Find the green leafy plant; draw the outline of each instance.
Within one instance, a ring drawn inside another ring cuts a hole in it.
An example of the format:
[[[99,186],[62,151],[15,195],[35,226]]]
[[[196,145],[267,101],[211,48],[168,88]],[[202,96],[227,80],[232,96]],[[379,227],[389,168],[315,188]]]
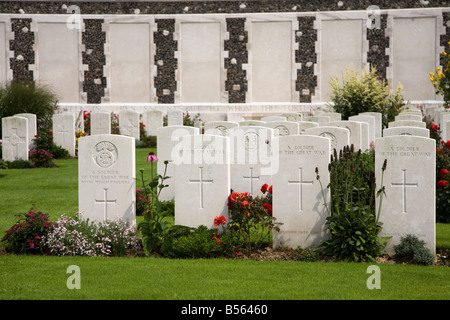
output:
[[[332,90],[330,98],[331,103],[330,106],[334,111],[341,113],[343,120],[348,120],[349,117],[364,112],[380,112],[383,116],[383,124],[386,128],[389,121],[394,121],[396,115],[398,115],[405,107],[402,95],[402,87],[398,86],[397,90],[392,90],[388,81],[379,79],[376,70],[373,66],[369,71],[365,70],[359,73],[354,69],[348,69],[343,72],[341,81],[338,76],[330,78]]]
[[[142,191],[145,196],[144,197],[147,201],[146,206],[143,210],[143,215],[144,219],[139,223],[138,228],[141,234],[144,251],[146,255],[150,255],[152,252],[161,253],[165,241],[170,237],[189,228],[184,226],[177,226],[173,225],[173,208],[169,205],[165,205],[159,200],[159,196],[162,190],[167,186],[164,181],[170,177],[166,176],[168,161],[164,161],[164,171],[163,175],[154,174],[154,166],[159,159],[151,151],[146,161],[150,163],[151,173],[151,178],[150,182],[146,184],[144,178],[144,169],[140,169],[142,185]]]
[[[338,158],[335,150],[329,166],[330,176],[330,184],[326,187],[330,188],[331,206],[327,208],[328,214],[326,225],[330,233],[330,238],[322,242],[318,249],[325,255],[331,256],[334,260],[355,261],[373,261],[375,257],[384,253],[385,244],[388,238],[378,236],[382,228],[382,223],[379,218],[384,191],[383,180],[377,193],[377,197],[381,197],[378,213],[376,213],[375,204],[374,152],[370,151],[366,153],[354,152],[353,146],[343,148]],[[316,168],[317,180],[321,179],[317,168]],[[386,160],[382,168],[384,174],[386,167]]]
[[[315,262],[319,260],[320,256],[319,254],[314,248],[304,249],[300,247],[297,247],[297,248],[293,250],[291,254],[296,261],[313,262]]]
[[[21,254],[42,253],[44,252],[45,247],[43,239],[48,233],[51,228],[52,224],[49,219],[47,214],[40,211],[36,212],[34,205],[27,213],[18,215],[19,219],[9,230],[7,230],[1,241],[5,243],[5,249],[10,252]]]
[[[208,229],[206,226],[202,225],[196,228],[189,228],[180,229],[176,234],[173,229],[171,233],[168,237],[167,236],[163,252],[166,256],[172,258],[213,258],[223,256],[227,250],[228,246],[224,242],[228,235],[219,234],[216,229]]]
[[[435,89],[436,94],[442,95],[444,101],[446,106],[449,107],[450,105],[450,64],[449,53],[444,50],[441,54],[441,57],[443,61],[443,65],[445,66],[444,70],[438,67],[436,68],[435,73],[430,72],[430,79]],[[450,44],[450,40],[447,44],[447,49]]]
[[[260,247],[264,244],[270,243],[272,230],[279,230],[279,224],[272,215],[272,187],[264,184],[261,189],[263,192],[264,196],[253,197],[247,192],[240,193],[236,192],[232,192],[228,198],[228,205],[230,216],[230,222],[227,227],[232,232],[236,235],[237,241],[242,241],[248,253],[251,253],[252,250]]]
[[[409,234],[400,238],[400,243],[393,247],[397,259],[398,259],[420,265],[432,265],[435,259],[433,254],[425,247],[425,242],[419,239],[416,235]]]
[[[0,89],[0,118],[5,117],[12,116],[19,113],[32,113],[36,115],[37,119],[37,126],[38,132],[42,130],[48,132],[52,127],[52,116],[57,106],[57,97],[49,89],[44,86],[38,85],[33,82],[13,81],[3,85]],[[0,137],[1,135],[1,127],[0,129]]]

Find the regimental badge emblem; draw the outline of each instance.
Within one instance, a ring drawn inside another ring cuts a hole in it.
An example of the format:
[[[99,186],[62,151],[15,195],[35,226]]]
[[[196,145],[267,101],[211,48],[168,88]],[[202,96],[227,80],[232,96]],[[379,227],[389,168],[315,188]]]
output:
[[[93,158],[96,164],[101,167],[103,168],[107,168],[112,166],[117,160],[118,156],[118,152],[116,146],[112,143],[108,141],[102,141],[97,144],[94,148],[93,153]]]

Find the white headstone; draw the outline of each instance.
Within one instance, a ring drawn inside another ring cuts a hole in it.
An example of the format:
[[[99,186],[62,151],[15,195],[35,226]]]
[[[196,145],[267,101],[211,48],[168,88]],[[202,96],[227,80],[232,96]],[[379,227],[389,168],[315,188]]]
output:
[[[448,133],[446,125],[447,122],[450,121],[450,113],[445,113],[441,115],[440,128],[441,132],[440,135],[442,139],[445,139],[448,135]],[[449,139],[445,140],[446,141]]]
[[[227,112],[226,116],[226,120],[228,121],[235,122],[240,123],[238,122],[244,121],[244,116],[243,118],[242,114],[233,112]]]
[[[426,247],[435,253],[435,203],[436,199],[435,188],[436,182],[435,178],[436,166],[436,144],[434,139],[415,136],[391,136],[377,139],[375,143],[375,163],[376,181],[383,184],[386,196],[384,196],[379,219],[383,223],[380,236],[391,236],[386,248],[388,253],[392,254],[394,245],[400,243],[400,237],[410,234],[415,235],[426,243]],[[387,159],[387,167],[382,181],[381,170],[385,159]],[[379,199],[376,199],[376,213],[379,209]]]
[[[239,126],[259,126],[265,123],[264,121],[258,120],[246,120],[238,122]]]
[[[287,118],[284,116],[265,116],[267,117],[263,117],[262,116],[261,121],[268,122],[274,122],[287,121]]]
[[[320,126],[318,125],[320,124],[316,122],[306,121],[298,121],[299,127],[299,132],[300,134],[304,134],[305,130],[309,128],[316,127]]]
[[[450,140],[450,121],[446,121],[445,124],[446,132],[446,136],[444,136],[444,138],[446,142]]]
[[[27,113],[20,113],[15,115],[15,116],[24,117],[28,119],[28,139],[29,147],[30,149],[33,145],[33,140],[35,137],[37,133],[37,118],[35,114]]]
[[[55,144],[67,150],[71,156],[75,156],[76,137],[75,134],[75,116],[71,112],[66,114],[55,114],[52,116],[53,126],[53,140]]]
[[[229,130],[232,128],[238,127],[240,125],[236,122],[226,121],[210,121],[205,123],[204,128],[205,130],[205,134],[210,134],[224,136],[229,136]]]
[[[397,121],[389,122],[388,124],[388,128],[399,126],[412,126],[417,127],[426,128],[426,123],[421,121],[409,120],[399,120]]]
[[[135,174],[136,170],[135,165],[135,138],[121,135],[100,134],[96,135],[83,137],[78,140],[79,147],[78,168],[79,182],[78,180],[79,196],[79,212],[86,218],[92,221],[98,221],[113,220],[117,218],[122,218],[126,220],[131,224],[135,224],[135,206],[136,188]]]
[[[304,135],[288,136],[279,137],[279,159],[280,163],[278,171],[274,172],[272,181],[273,189],[272,197],[273,215],[281,224],[279,232],[273,231],[273,247],[281,247],[296,248],[300,246],[305,249],[317,246],[328,237],[325,224],[328,214],[325,207],[320,184],[316,177],[315,168],[318,168],[322,185],[324,186],[325,201],[329,203],[329,193],[327,189],[329,178],[328,166],[330,159],[330,140],[324,137]]]
[[[300,113],[287,113],[283,115],[286,117],[287,121],[302,121],[303,119],[303,115]]]
[[[417,114],[413,113],[409,113],[408,112],[404,113],[400,113],[399,115],[395,116],[395,121],[404,120],[409,120],[422,121],[422,115]]]
[[[339,121],[330,122],[328,126],[334,126],[346,128],[350,131],[350,144],[354,145],[355,150],[360,150],[365,151],[369,147],[368,136],[368,127],[367,123],[356,121],[343,120]]]
[[[173,162],[173,155],[177,156],[182,145],[182,141],[183,136],[195,134],[199,134],[199,130],[200,129],[188,126],[165,126],[157,129],[157,156],[159,160],[157,164],[157,173],[160,175],[164,175],[165,166],[164,161],[169,161],[165,175],[171,177],[164,182],[169,186],[161,190],[160,196],[160,200],[164,201],[173,200],[175,196],[175,170]]]
[[[279,122],[275,121],[271,121],[273,122],[268,122],[261,125],[261,126],[270,128],[274,129],[274,135],[276,136],[293,135],[297,135],[300,133],[299,124],[298,122],[290,121],[281,121]]]
[[[330,139],[330,153],[332,154],[334,149],[336,149],[338,155],[339,151],[350,144],[350,133],[348,129],[344,128],[328,126],[319,126],[321,127],[310,128],[305,130],[305,135],[315,135],[328,138]]]
[[[28,119],[23,117],[15,116],[2,118],[2,159],[6,161],[12,161],[20,159],[24,160],[28,160]]]
[[[334,112],[324,112],[324,113],[320,115],[325,116],[326,116],[330,118],[330,121],[338,121],[342,120],[342,115],[340,113]]]
[[[318,124],[321,126],[329,125],[327,124],[331,121],[329,116],[327,116],[324,114],[319,114],[321,115],[316,115],[309,118],[309,121],[314,122],[320,123]]]
[[[120,134],[123,135],[132,137],[138,140],[140,139],[140,119],[139,121],[140,114],[137,112],[129,110],[123,110],[119,112],[119,126]]]
[[[425,128],[413,127],[407,126],[403,127],[399,126],[400,127],[385,128],[383,131],[383,137],[391,136],[396,135],[407,135],[420,136],[429,138],[430,137],[430,133],[429,129]]]
[[[382,130],[383,126],[382,117],[382,113],[378,112],[363,112],[359,114],[362,115],[370,115],[374,117],[375,119],[375,138],[379,138],[382,137]]]
[[[357,121],[364,122],[368,124],[368,134],[369,144],[374,142],[375,138],[375,117],[370,115],[356,115],[354,116],[350,116],[349,119],[351,121]]]
[[[183,112],[179,110],[173,110],[167,112],[168,126],[178,126],[183,125]]]
[[[162,111],[155,110],[153,111],[148,111],[144,112],[143,117],[144,118],[145,130],[147,136],[156,136],[157,134],[157,129],[161,127],[163,127],[163,115]]]
[[[442,127],[445,121],[444,118],[448,118],[448,116],[450,113],[450,109],[446,109],[439,111],[436,116],[437,116],[437,122],[436,120],[438,126],[442,129]]]
[[[277,159],[272,157],[273,139],[274,136],[273,129],[259,126],[244,126],[230,129],[230,144],[232,160],[231,171],[231,189],[235,192],[248,192],[253,195],[262,195],[260,189],[263,184],[271,185],[271,179],[272,169],[278,165]]]
[[[205,134],[197,134],[195,135],[183,136],[182,141],[183,147],[179,149],[180,153],[180,161],[174,163],[175,167],[175,224],[196,227],[203,225],[213,229],[214,225],[214,218],[219,215],[224,215],[228,219],[228,212],[227,201],[230,190],[230,149],[228,137]]]
[[[98,111],[94,112],[91,112],[90,117],[91,124],[90,131],[90,135],[103,134],[110,134],[111,132],[111,114],[108,112],[103,112]]]

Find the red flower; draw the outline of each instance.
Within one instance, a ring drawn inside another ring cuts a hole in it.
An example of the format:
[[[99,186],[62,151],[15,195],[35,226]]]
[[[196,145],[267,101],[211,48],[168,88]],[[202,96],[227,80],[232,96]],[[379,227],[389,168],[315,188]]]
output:
[[[227,204],[229,209],[232,209],[233,205],[239,201],[240,200],[247,199],[251,199],[251,195],[247,192],[242,193],[234,192],[230,194],[228,198],[228,204]]]
[[[263,184],[263,186],[261,188],[261,192],[264,193],[266,192],[269,186],[267,184]]]
[[[447,186],[448,185],[448,181],[443,180],[439,180],[441,181],[438,181],[437,185],[439,189],[441,189]]]
[[[445,144],[446,147],[449,148],[450,148],[450,140],[448,140]]]
[[[244,208],[246,206],[250,203],[248,201],[244,200],[245,201],[241,201],[243,202],[241,203]]]
[[[441,169],[440,173],[441,177],[449,173],[450,172],[446,169]]]
[[[269,190],[269,193],[272,194],[272,185],[271,185],[268,190]]]
[[[437,131],[438,127],[436,124],[432,124],[431,126],[431,130],[433,131]]]
[[[217,226],[226,224],[226,217],[222,215],[220,216],[216,216],[216,218],[214,220],[214,225]]]
[[[272,205],[267,203],[263,204],[263,206],[267,211],[268,215],[272,215]]]

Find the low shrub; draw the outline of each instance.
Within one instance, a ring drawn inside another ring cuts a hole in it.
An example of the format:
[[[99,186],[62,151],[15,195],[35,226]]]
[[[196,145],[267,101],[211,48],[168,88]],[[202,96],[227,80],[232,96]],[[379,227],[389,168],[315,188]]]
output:
[[[31,166],[34,167],[39,167],[52,168],[56,167],[56,165],[53,161],[53,155],[49,152],[43,149],[40,149],[32,148],[29,153],[29,157],[31,162]]]
[[[379,211],[377,215],[375,208],[375,186],[374,151],[369,151],[363,154],[360,150],[355,152],[352,145],[341,151],[338,158],[336,150],[329,166],[330,176],[330,197],[331,207],[327,207],[328,215],[326,222],[326,226],[330,233],[330,238],[322,242],[318,249],[325,255],[330,256],[336,260],[352,261],[356,262],[363,261],[374,261],[375,257],[384,254],[384,247],[387,239],[378,236],[382,228],[382,224],[379,220]],[[377,193],[378,196],[383,196],[384,190],[381,180],[381,186]],[[320,183],[320,175],[316,168],[317,178]],[[382,166],[383,173],[386,168],[386,161]]]
[[[102,222],[91,222],[87,219],[84,219],[78,215],[73,218],[62,215],[53,225],[51,230],[44,239],[46,248],[50,254],[61,256],[72,256],[76,255],[87,256],[124,256],[128,250],[135,251],[139,250],[141,246],[140,238],[137,235],[137,230],[136,226],[127,224],[124,220],[120,219]]]
[[[271,242],[272,230],[279,230],[279,224],[272,215],[272,187],[265,184],[260,188],[264,195],[254,197],[247,192],[232,192],[228,198],[228,205],[230,216],[230,221],[227,226],[230,231],[235,234],[235,238],[242,241],[248,253],[265,245]]]
[[[7,165],[9,169],[28,169],[33,167],[32,164],[32,162],[28,160],[18,159],[16,160],[10,161],[6,161]]]
[[[396,258],[405,261],[415,264],[422,265],[432,265],[435,259],[433,255],[425,246],[425,242],[414,235],[409,234],[400,238],[400,243],[394,246],[394,250]]]
[[[297,248],[293,250],[291,254],[296,261],[313,262],[319,261],[320,256],[318,252],[312,248],[306,249],[300,248],[302,247],[297,247]]]
[[[383,114],[383,124],[386,128],[389,121],[394,121],[395,117],[405,108],[404,100],[402,96],[402,88],[400,85],[396,90],[392,90],[389,82],[378,77],[376,69],[372,67],[370,70],[365,70],[358,72],[353,69],[347,69],[342,75],[341,81],[337,76],[330,79],[332,90],[330,99],[332,108],[337,112],[341,113],[343,120],[347,120],[351,116],[356,115],[362,112],[379,112]]]
[[[14,81],[6,83],[0,88],[0,118],[5,117],[12,116],[19,113],[31,113],[36,115],[37,119],[37,127],[38,131],[42,130],[47,131],[51,130],[52,124],[52,116],[57,106],[57,98],[55,94],[45,86],[39,85],[32,81],[20,81],[14,80]],[[2,131],[0,126],[0,137]]]
[[[190,230],[185,229],[184,232],[167,238],[163,251],[165,256],[172,258],[213,258],[223,256],[229,247],[226,243],[227,236],[219,233],[214,229],[209,229],[205,226],[199,226],[199,227],[190,229]]]
[[[51,228],[52,224],[49,219],[48,214],[38,211],[37,213],[34,206],[26,213],[18,215],[19,219],[9,230],[7,230],[1,241],[5,243],[5,247],[6,251],[19,254],[43,253],[45,249],[45,245],[43,241]]]

